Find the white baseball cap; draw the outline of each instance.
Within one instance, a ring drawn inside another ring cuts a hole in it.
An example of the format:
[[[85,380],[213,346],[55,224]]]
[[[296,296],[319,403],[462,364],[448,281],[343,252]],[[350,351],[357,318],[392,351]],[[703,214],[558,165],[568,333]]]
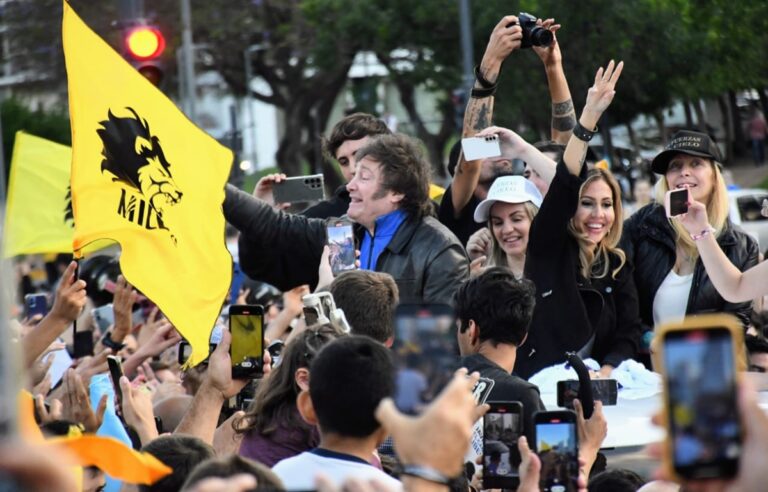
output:
[[[474,220],[480,223],[487,222],[490,210],[494,203],[498,202],[511,203],[524,203],[529,201],[537,207],[540,207],[543,199],[541,193],[532,182],[521,176],[503,176],[496,179],[491,186],[486,199],[481,202],[474,211]]]

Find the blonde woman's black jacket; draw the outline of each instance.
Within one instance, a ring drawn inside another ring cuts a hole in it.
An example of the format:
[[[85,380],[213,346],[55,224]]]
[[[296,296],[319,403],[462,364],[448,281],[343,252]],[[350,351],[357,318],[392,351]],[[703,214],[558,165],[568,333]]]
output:
[[[667,219],[664,207],[658,204],[649,204],[636,212],[624,222],[623,236],[620,245],[635,266],[634,278],[638,293],[641,318],[645,331],[653,330],[653,302],[658,289],[675,264],[676,256],[675,231]],[[693,279],[685,314],[697,314],[715,312],[723,312],[736,315],[747,327],[751,310],[751,302],[731,303],[722,298],[710,280],[700,259],[695,264]],[[739,270],[744,271],[757,264],[758,256],[758,245],[753,238],[727,221],[725,229],[716,240],[728,258]]]
[[[587,345],[594,335],[593,347],[580,355],[592,357],[601,364],[619,365],[623,360],[634,357],[637,353],[640,336],[637,296],[632,278],[632,268],[629,262],[625,263],[614,278],[611,272],[620,264],[619,256],[611,255],[609,274],[602,278],[585,279],[580,273],[578,241],[568,232],[567,227],[578,206],[579,190],[586,176],[586,167],[579,176],[573,176],[561,161],[540,209],[531,226],[526,256],[525,275],[536,284],[536,304],[527,340],[519,347],[514,372],[524,378],[528,378],[545,367],[564,362],[566,351],[579,351]]]
[[[269,283],[284,291],[304,284],[316,285],[318,280],[318,268],[326,238],[326,221],[277,211],[264,202],[228,185],[224,205],[224,217],[241,232],[239,243],[239,258],[242,269],[251,278]],[[454,235],[432,216],[416,220],[405,220],[378,258],[375,270],[391,274],[399,288],[400,301],[406,303],[438,303],[451,304],[455,290],[469,275],[468,259],[465,251]],[[355,224],[354,231],[359,244],[364,232],[362,226]]]

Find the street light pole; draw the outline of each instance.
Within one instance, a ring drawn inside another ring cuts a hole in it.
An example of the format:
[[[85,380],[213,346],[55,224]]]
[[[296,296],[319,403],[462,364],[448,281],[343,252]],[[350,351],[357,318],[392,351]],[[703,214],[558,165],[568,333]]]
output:
[[[245,103],[246,102],[252,135],[252,144],[251,148],[253,163],[254,167],[258,168],[258,161],[257,132],[251,85],[250,85],[253,78],[251,59],[252,61],[252,54],[265,48],[262,44],[254,44],[247,47],[243,52],[244,60],[245,83],[246,95]],[[244,127],[243,132],[246,131]]]
[[[474,83],[474,65],[471,23],[471,11],[469,5],[469,0],[459,0],[459,13],[460,27],[461,47],[462,55],[463,87],[468,95]]]
[[[184,96],[185,100],[185,108],[188,118],[195,123],[196,117],[195,102],[196,92],[195,88],[196,82],[194,71],[194,57],[191,24],[191,9],[189,0],[181,0],[182,35],[183,71],[186,88]]]

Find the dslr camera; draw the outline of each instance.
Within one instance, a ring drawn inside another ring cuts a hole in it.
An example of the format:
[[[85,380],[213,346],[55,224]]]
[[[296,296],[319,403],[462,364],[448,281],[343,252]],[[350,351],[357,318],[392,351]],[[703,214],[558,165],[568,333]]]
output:
[[[521,42],[521,48],[530,48],[534,46],[541,47],[548,47],[552,44],[554,37],[551,31],[540,26],[536,26],[537,17],[527,13],[522,12],[518,14],[518,22],[522,29],[523,36]],[[513,22],[506,27],[515,25]]]

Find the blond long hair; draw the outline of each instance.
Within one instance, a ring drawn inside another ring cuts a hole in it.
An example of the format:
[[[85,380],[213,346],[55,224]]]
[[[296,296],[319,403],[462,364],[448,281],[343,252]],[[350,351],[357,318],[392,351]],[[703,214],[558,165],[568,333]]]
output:
[[[487,223],[487,226],[491,233],[492,241],[491,255],[487,263],[487,267],[498,266],[508,267],[507,256],[493,232],[493,227],[489,212],[489,219]],[[538,212],[539,208],[531,202],[528,201],[523,203],[527,215],[531,223]]]
[[[604,278],[610,271],[610,255],[614,253],[619,259],[619,265],[610,273],[614,279],[626,262],[626,256],[623,250],[618,247],[623,228],[623,213],[620,186],[610,171],[596,168],[589,171],[586,179],[579,189],[579,202],[586,188],[593,182],[601,180],[607,183],[611,190],[614,214],[614,222],[606,235],[596,247],[588,238],[586,233],[578,231],[575,226],[572,218],[568,225],[568,230],[578,242],[580,271],[584,278]]]
[[[725,228],[729,214],[729,205],[728,194],[724,179],[721,173],[718,162],[707,158],[712,167],[714,179],[713,190],[709,200],[705,205],[710,224],[715,230],[715,237],[719,237]],[[669,221],[675,232],[675,243],[680,246],[684,253],[695,261],[699,255],[698,250],[688,231],[682,225],[679,221],[673,218]],[[666,194],[669,190],[669,186],[666,177],[659,180],[656,189],[656,197],[658,203],[664,203]]]

